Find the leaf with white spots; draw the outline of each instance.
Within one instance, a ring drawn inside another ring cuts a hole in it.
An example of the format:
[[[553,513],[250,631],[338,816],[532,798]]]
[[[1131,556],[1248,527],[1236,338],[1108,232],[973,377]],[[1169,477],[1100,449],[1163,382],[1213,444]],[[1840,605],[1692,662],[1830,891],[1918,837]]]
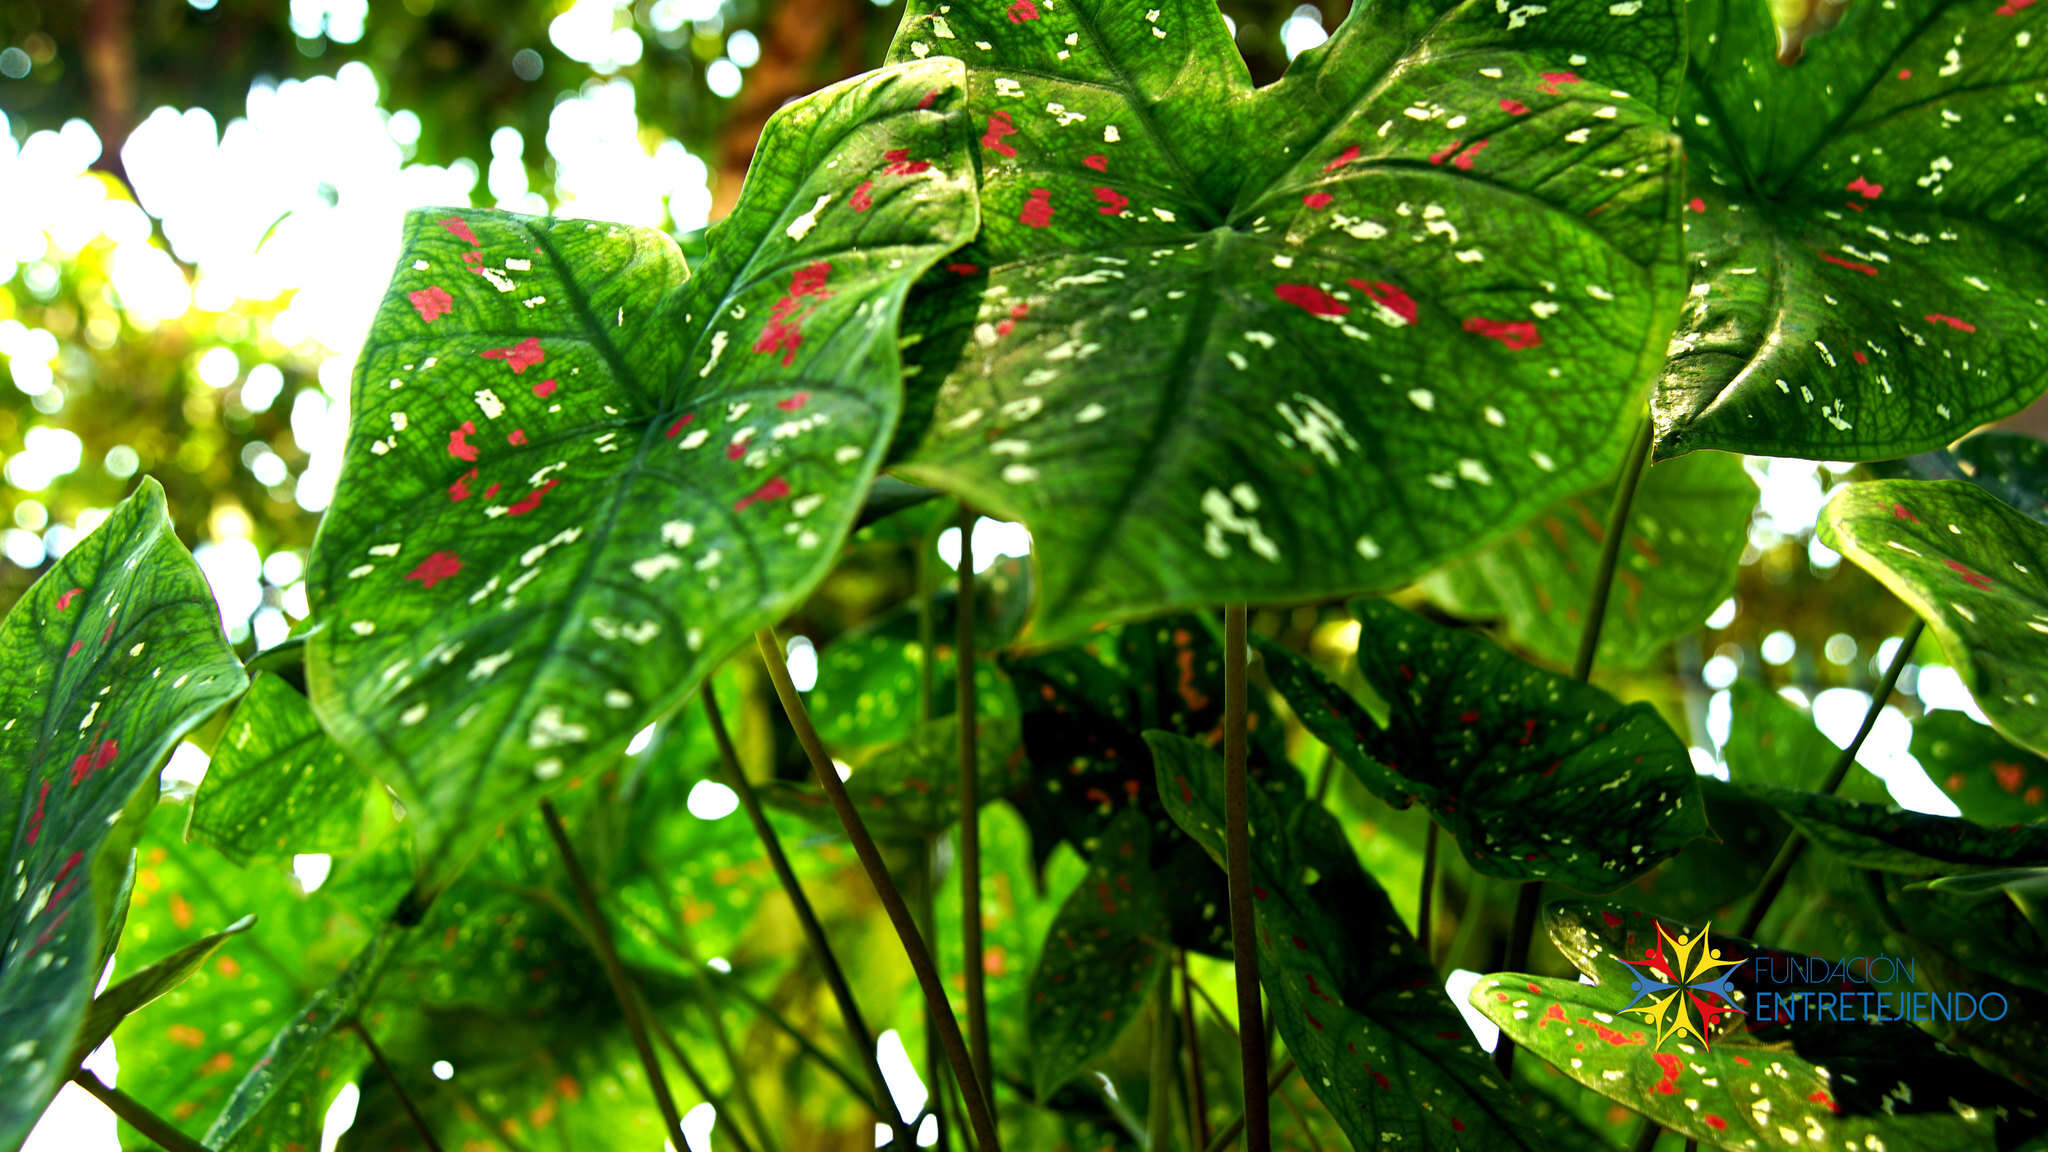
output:
[[[218,609],[196,564],[174,535],[159,484],[145,477],[137,491],[31,587],[0,625],[0,828],[0,1056],[0,1148],[17,1146],[75,1066],[70,1060],[105,956],[113,950],[108,923],[118,924],[132,826],[155,804],[156,772],[182,737],[242,691],[248,681],[222,633]]]
[[[1738,457],[1716,453],[1663,464],[1648,470],[1635,500],[1602,631],[1596,667],[1639,667],[1655,659],[1673,638],[1694,631],[1733,590],[1757,492]],[[1510,536],[1433,573],[1424,585],[1435,601],[1459,617],[1500,617],[1509,640],[1549,663],[1567,666],[1575,656],[1599,562],[1614,488],[1611,482],[1552,506]]]
[[[1883,480],[1844,486],[1824,508],[1818,530],[1821,540],[1876,577],[1924,618],[1993,726],[2016,745],[2048,754],[2048,526],[2027,517],[1978,486],[1957,481]]]
[[[193,799],[187,837],[215,848],[239,863],[258,857],[343,853],[359,848],[364,804],[371,781],[323,731],[305,698],[281,678],[259,673],[231,716]]]
[[[2048,864],[2048,821],[1993,827],[1957,817],[1906,810],[1887,804],[1854,801],[1800,790],[1755,785],[1744,791],[1773,807],[1820,848],[1861,868],[1912,873],[1927,873],[1958,865],[1986,868]]]
[[[1964,817],[1987,824],[2004,825],[2048,819],[2048,760],[2019,749],[1999,737],[1994,730],[1960,712],[1945,710],[1927,713],[1914,723],[1910,751],[1932,780],[1956,803]]]
[[[1269,676],[1302,720],[1377,796],[1400,807],[1420,800],[1458,843],[1469,865],[1483,874],[1511,880],[1550,880],[1588,891],[1608,891],[1640,875],[1707,831],[1704,810],[1687,750],[1649,704],[1622,705],[1600,688],[1522,662],[1474,631],[1442,628],[1383,601],[1361,601],[1353,605],[1362,625],[1357,667],[1391,710],[1384,729],[1350,696],[1301,658],[1270,642],[1259,642]]]
[[[1260,977],[1286,1049],[1301,1066],[1305,1081],[1334,1115],[1355,1147],[1475,1151],[1550,1148],[1555,1137],[1530,1125],[1514,1095],[1496,1077],[1455,1008],[1443,994],[1437,973],[1376,882],[1360,867],[1335,817],[1306,798],[1300,776],[1290,765],[1275,766],[1268,786],[1249,788],[1250,866]],[[1224,768],[1221,756],[1205,745],[1166,733],[1148,732],[1163,797],[1174,819],[1220,863],[1223,857]]]
[[[1301,54],[1280,83],[1255,92],[1218,8],[1198,0],[1031,0],[970,6],[918,0],[897,36],[897,59],[950,51],[965,58],[986,213],[981,237],[922,287],[910,314],[913,401],[894,469],[1031,527],[1040,576],[1034,641],[1077,639],[1096,623],[1229,600],[1291,601],[1397,586],[1610,473],[1666,340],[1681,281],[1674,144],[1667,130],[1681,53],[1675,4],[1644,0],[1613,16],[1592,5],[1360,2],[1326,46]]]
[[[2027,0],[1897,0],[1863,5],[1791,70],[1774,63],[1777,45],[1768,15],[1756,0],[1704,0],[1688,7],[1693,61],[1678,122],[1687,144],[1690,210],[1684,215],[1694,283],[1658,387],[1655,405],[1660,458],[1700,449],[1836,460],[1878,460],[1938,447],[2029,402],[2048,376],[2048,193],[2037,178],[2048,162],[2048,9]]]
[[[1885,479],[1962,480],[1977,484],[2036,521],[2048,524],[2048,441],[2020,433],[1992,431],[1975,434],[1952,447],[1924,453],[1902,460],[1871,464],[1870,471]]]
[[[950,828],[960,817],[960,726],[957,716],[947,716],[916,726],[905,740],[872,756],[845,781],[845,787],[872,834],[879,839],[921,842]],[[987,805],[1021,784],[1026,774],[1017,709],[1012,703],[998,705],[976,716],[977,777],[981,802]],[[764,799],[782,808],[802,813],[825,826],[839,827],[821,788],[791,784],[764,790]],[[1009,694],[1005,683],[995,698]]]
[[[1069,896],[1049,930],[1030,984],[1028,1010],[1033,1086],[1042,1100],[1081,1072],[1093,1058],[1109,1047],[1143,1008],[1167,956],[1168,923],[1151,867],[1148,822],[1136,809],[1125,809],[1111,823],[1096,846],[1089,873]]]
[[[325,625],[309,643],[308,674],[314,708],[343,748],[379,774],[407,805],[420,854],[422,894],[443,888],[493,825],[537,796],[586,775],[684,698],[735,644],[801,602],[830,566],[857,514],[901,409],[896,317],[911,282],[972,231],[976,216],[958,64],[936,60],[860,76],[788,106],[770,120],[736,211],[710,231],[705,266],[688,280],[676,244],[655,230],[485,212],[420,212],[409,218],[401,260],[355,371],[352,430],[336,495],[309,562],[313,609]]]

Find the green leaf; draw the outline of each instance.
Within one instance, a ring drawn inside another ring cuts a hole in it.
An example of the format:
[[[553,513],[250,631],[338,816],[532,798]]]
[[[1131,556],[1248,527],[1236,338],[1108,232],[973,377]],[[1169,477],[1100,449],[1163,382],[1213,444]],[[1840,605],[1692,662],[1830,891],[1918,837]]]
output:
[[[1816,726],[1808,710],[1784,698],[1757,680],[1739,679],[1730,686],[1731,718],[1729,741],[1721,750],[1732,782],[1737,785],[1760,784],[1791,788],[1813,788],[1822,783],[1842,750]],[[1850,772],[1837,794],[1849,799],[1885,801],[1889,798],[1879,777],[1867,770]]]
[[[920,842],[951,827],[960,818],[960,724],[957,716],[948,716],[917,726],[907,740],[877,754],[845,780],[845,787],[871,833],[879,839]],[[999,705],[977,716],[977,776],[982,804],[991,803],[1022,783],[1026,775],[1017,710],[1014,705]],[[839,825],[821,789],[810,785],[786,785],[762,790],[764,799],[835,828]]]
[[[1944,877],[1920,883],[1905,877],[1888,877],[1890,911],[1913,956],[1929,961],[1941,954],[1951,957],[1955,968],[2048,994],[2048,919],[2040,914],[2048,899],[2048,867],[2032,867]],[[1966,991],[1981,992],[1982,980]]]
[[[154,802],[156,771],[184,735],[243,690],[247,681],[222,632],[218,609],[196,564],[175,537],[159,484],[145,477],[137,491],[32,586],[0,624],[0,788],[5,867],[0,881],[0,1085],[0,1148],[17,1146],[75,1066],[69,1062],[111,939],[102,936],[119,916],[109,878],[126,873],[130,825]]]
[[[1886,479],[1963,480],[1977,484],[2038,522],[2048,523],[2048,442],[2024,434],[1990,431],[1973,435],[1952,447],[1914,456],[1905,460],[1874,465],[1871,470]]]
[[[1924,618],[1994,727],[2018,745],[2048,754],[2048,600],[2048,527],[2029,519],[1978,487],[1954,481],[1922,482],[1893,480],[1846,485],[1823,509],[1819,538],[1876,577]]]
[[[85,1025],[75,1046],[71,1063],[76,1066],[102,1044],[120,1023],[190,978],[234,936],[247,931],[255,922],[254,916],[244,916],[225,928],[195,940],[168,956],[125,977],[94,998]]]
[[[1650,0],[1613,14],[1440,1],[1359,3],[1328,44],[1299,56],[1280,83],[1255,92],[1219,9],[1202,1],[1063,0],[965,6],[918,0],[897,36],[895,59],[958,51],[966,60],[986,210],[983,234],[912,305],[915,408],[895,468],[1032,529],[1040,579],[1034,641],[1078,639],[1096,622],[1226,601],[1295,601],[1396,586],[1611,473],[1668,336],[1680,276],[1673,144],[1663,123],[1675,99],[1678,21],[1671,4]]]
[[[1738,457],[1711,453],[1650,468],[1637,495],[1596,658],[1597,667],[1640,667],[1655,658],[1673,638],[1694,630],[1732,593],[1757,491]],[[1575,657],[1600,559],[1613,492],[1613,482],[1554,505],[1508,537],[1433,574],[1423,585],[1435,601],[1459,617],[1503,619],[1509,640],[1547,662],[1567,667]]]
[[[1697,781],[1710,833],[1683,845],[1679,852],[1626,888],[1609,897],[1656,909],[1664,914],[1713,921],[1734,914],[1761,882],[1790,827],[1773,809],[1727,783],[1710,776],[1701,776]]]
[[[1961,818],[1899,809],[1890,805],[1860,802],[1792,789],[1754,785],[1744,790],[1774,807],[1821,848],[1863,868],[1897,872],[1934,872],[1956,865],[1991,868],[2048,863],[2048,821],[1994,828]]]
[[[835,638],[818,651],[818,680],[806,698],[821,736],[833,752],[857,766],[879,751],[910,738],[919,721],[921,663],[915,606],[892,612],[866,626]],[[977,629],[977,650],[986,652],[1009,644],[1027,608],[1028,586],[1023,563],[1009,560],[977,575],[977,600],[987,594],[978,621],[997,620],[993,629]],[[933,700],[935,716],[949,715],[955,703],[954,593],[942,588],[932,595],[934,637]],[[976,664],[977,691],[985,710],[1008,702],[1009,694],[997,669],[985,662]]]
[[[1298,773],[1283,767],[1248,791],[1253,895],[1261,982],[1288,1050],[1301,1066],[1307,1084],[1333,1113],[1356,1148],[1545,1148],[1545,1136],[1523,1124],[1513,1094],[1495,1077],[1460,1016],[1441,992],[1435,969],[1396,915],[1383,890],[1359,867],[1334,818],[1305,798]],[[1223,857],[1224,772],[1221,757],[1201,744],[1165,733],[1147,732],[1169,812],[1219,863]]]
[[[1622,706],[1603,690],[1522,662],[1474,632],[1441,628],[1382,601],[1361,601],[1353,605],[1362,625],[1357,667],[1391,707],[1390,724],[1382,730],[1357,702],[1300,658],[1263,638],[1259,644],[1269,676],[1311,732],[1333,750],[1370,790],[1398,807],[1420,800],[1457,840],[1469,865],[1486,875],[1515,880],[1547,879],[1589,891],[1609,891],[1650,869],[1708,829],[1693,767],[1683,744],[1648,704]]]
[[[1945,710],[1927,713],[1914,723],[1910,750],[1936,784],[1955,802],[1964,817],[1990,826],[2048,820],[2048,761],[2018,749],[1997,736],[1994,730],[1960,712]]]
[[[241,864],[258,857],[287,857],[298,854],[345,853],[360,846],[364,805],[371,781],[324,732],[305,697],[275,675],[258,674],[232,715],[193,800],[186,834],[190,839],[210,845]]]
[[[1689,162],[1687,243],[1695,284],[1656,395],[1657,454],[1663,458],[1702,448],[1834,460],[1882,459],[1933,448],[2023,406],[2042,391],[2048,340],[2040,315],[2048,290],[2048,199],[2030,193],[2030,177],[2048,158],[2038,98],[2048,77],[2048,60],[2030,46],[2048,30],[2048,14],[2024,4],[1923,0],[1863,5],[1794,70],[1779,68],[1770,16],[1756,0],[1708,0],[1688,7],[1693,60],[1679,121]]]
[[[1096,846],[1088,875],[1066,900],[1048,932],[1030,983],[1028,1017],[1032,1056],[1032,1084],[1042,1100],[1077,1075],[1119,1036],[1145,1005],[1166,958],[1167,920],[1151,869],[1148,821],[1136,810],[1126,808],[1115,817]]]

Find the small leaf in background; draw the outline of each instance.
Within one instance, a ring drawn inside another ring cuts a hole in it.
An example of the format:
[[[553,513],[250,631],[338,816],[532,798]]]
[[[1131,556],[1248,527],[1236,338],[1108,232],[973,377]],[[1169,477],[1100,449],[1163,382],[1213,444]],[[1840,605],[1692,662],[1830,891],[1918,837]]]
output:
[[[1905,810],[1886,804],[1860,802],[1792,789],[1753,785],[1744,791],[1775,808],[1821,848],[1861,868],[1898,872],[1935,872],[1954,864],[1990,868],[2048,863],[2048,821],[1994,828],[1957,817]]]
[[[1870,464],[1870,470],[1882,479],[1961,480],[1974,483],[2035,520],[2048,525],[2048,441],[2014,432],[1988,431],[1972,435],[1952,447],[1924,453],[1902,460]]]
[[[1486,875],[1515,880],[1547,879],[1589,891],[1608,891],[1641,874],[1708,829],[1693,767],[1684,746],[1648,704],[1621,706],[1607,692],[1518,660],[1473,631],[1442,628],[1382,601],[1360,601],[1353,607],[1362,624],[1357,666],[1392,709],[1384,730],[1348,695],[1303,660],[1272,642],[1260,641],[1269,676],[1311,732],[1337,753],[1367,787],[1397,807],[1420,800],[1457,840],[1469,864]]]
[[[193,800],[186,835],[192,840],[210,845],[240,864],[259,857],[346,853],[361,846],[363,806],[372,780],[324,732],[305,697],[275,675],[258,674],[231,716]]]
[[[2023,406],[2042,392],[2048,337],[2039,315],[2048,293],[2048,200],[2018,187],[2048,162],[2036,101],[2048,71],[2034,43],[2048,32],[2048,12],[2037,6],[1962,0],[1909,0],[1863,4],[1793,70],[1772,63],[1779,44],[1759,0],[1703,0],[1688,6],[1692,61],[1678,123],[1689,163],[1685,229],[1694,282],[1654,399],[1660,459],[1703,448],[1822,460],[1882,460],[1938,447]]]
[[[1033,1084],[1038,1098],[1045,1098],[1082,1071],[1095,1056],[1110,1045],[1143,1008],[1169,952],[1165,942],[1168,926],[1150,866],[1149,823],[1135,809],[1125,809],[1114,818],[1094,849],[1093,862],[1086,877],[1064,903],[1050,929],[1031,979],[1028,1009]]]
[[[140,819],[154,799],[155,773],[184,735],[241,692],[248,682],[221,629],[219,610],[196,564],[174,535],[160,486],[146,477],[135,492],[34,584],[0,625],[0,836],[6,837],[0,902],[0,1085],[0,1147],[16,1146],[75,1067],[70,1061],[110,941],[101,934],[118,913],[103,871],[125,872],[132,829],[111,826]],[[102,854],[111,848],[120,855],[102,868]]]
[[[1924,618],[1994,727],[2016,744],[2048,754],[2048,527],[2024,516],[1978,486],[1960,482],[1887,480],[1845,485],[1823,509],[1818,537],[1874,576]]]
[[[859,510],[901,409],[895,318],[913,279],[972,231],[975,218],[958,63],[932,60],[857,77],[787,106],[771,119],[737,208],[708,234],[705,266],[688,279],[675,243],[659,231],[486,212],[418,212],[408,218],[402,256],[356,370],[351,435],[336,494],[309,562],[310,598],[324,625],[308,645],[309,694],[328,729],[405,800],[418,845],[423,895],[445,887],[494,824],[540,795],[580,778],[683,699],[733,646],[800,603],[830,567]]]
[[[120,1023],[198,972],[230,938],[248,930],[255,922],[254,916],[245,916],[225,928],[195,940],[161,960],[146,966],[116,982],[94,998],[85,1025],[74,1048],[73,1065],[80,1063],[106,1040]]]
[[[1738,457],[1714,452],[1650,467],[1637,494],[1602,631],[1596,666],[1636,668],[1652,660],[1676,637],[1694,630],[1733,592],[1757,491]],[[1432,574],[1423,585],[1434,601],[1456,616],[1502,619],[1508,640],[1548,663],[1568,667],[1575,657],[1600,559],[1613,492],[1612,482],[1554,505],[1509,536]]]
[[[1728,743],[1720,750],[1733,785],[1759,784],[1798,789],[1818,788],[1842,751],[1816,726],[1810,711],[1781,696],[1757,680],[1743,678],[1730,685],[1731,716]],[[1844,798],[1882,802],[1889,800],[1881,778],[1867,770],[1852,770],[1837,793]]]
[[[2001,738],[1995,730],[1958,711],[1942,710],[1927,713],[1914,723],[1910,752],[1931,778],[1960,809],[1964,817],[1984,824],[1999,825],[2023,823],[2048,819],[2048,760],[2019,749]]]
[[[1360,868],[1335,819],[1306,797],[1298,772],[1284,765],[1248,791],[1251,837],[1250,869],[1261,981],[1281,1036],[1312,1089],[1336,1117],[1354,1146],[1535,1150],[1554,1138],[1528,1128],[1513,1094],[1500,1083],[1442,988],[1435,970],[1376,882]],[[1223,860],[1224,770],[1222,757],[1204,745],[1165,733],[1148,732],[1169,812],[1219,863]]]
[[[908,9],[892,58],[965,57],[985,209],[983,233],[912,302],[913,401],[894,469],[1031,528],[1040,581],[1032,641],[1049,645],[1085,637],[1094,625],[1221,601],[1290,602],[1396,587],[1610,473],[1641,410],[1641,381],[1662,354],[1682,277],[1676,151],[1668,130],[1682,54],[1675,4],[1654,0],[1533,20],[1480,4],[1360,2],[1324,46],[1301,54],[1278,83],[1255,90],[1221,11],[1197,0],[1133,7],[1097,0],[969,6],[922,0]]]

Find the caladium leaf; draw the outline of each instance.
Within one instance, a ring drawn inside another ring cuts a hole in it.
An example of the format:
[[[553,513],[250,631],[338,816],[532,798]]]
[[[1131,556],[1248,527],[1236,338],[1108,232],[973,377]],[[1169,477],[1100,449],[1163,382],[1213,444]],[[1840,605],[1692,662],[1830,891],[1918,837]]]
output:
[[[2048,157],[2038,119],[2048,60],[2029,46],[2048,30],[2048,13],[2024,3],[1928,0],[1866,5],[1792,71],[1771,63],[1777,47],[1769,20],[1756,0],[1708,0],[1688,7],[1693,56],[1679,123],[1689,159],[1687,239],[1695,284],[1655,398],[1658,453],[1666,457],[1701,448],[1834,460],[1880,460],[1936,447],[2023,405],[2042,392],[2048,337],[2040,312],[2048,296],[2048,202],[2024,186]]]
[[[1652,908],[1669,915],[1719,923],[1741,907],[1763,878],[1790,827],[1773,809],[1722,780],[1703,775],[1697,781],[1710,833],[1686,844],[1673,856],[1609,898]]]
[[[1589,891],[1609,891],[1646,871],[1707,830],[1694,771],[1684,745],[1648,704],[1622,706],[1603,690],[1520,661],[1476,633],[1439,627],[1382,601],[1362,601],[1353,606],[1362,624],[1357,666],[1391,708],[1389,725],[1382,729],[1351,696],[1277,643],[1260,641],[1269,676],[1306,725],[1374,792],[1399,807],[1420,800],[1453,836],[1474,870],[1509,880],[1547,879]]]
[[[1678,296],[1677,183],[1665,120],[1676,94],[1677,14],[1661,0],[1546,14],[1483,2],[1359,3],[1326,46],[1301,54],[1280,83],[1255,92],[1219,9],[1203,1],[1037,0],[972,6],[917,0],[897,36],[895,59],[956,52],[965,58],[987,216],[982,234],[913,305],[915,391],[933,406],[916,412],[894,468],[1031,527],[1041,580],[1033,640],[1049,644],[1082,636],[1096,622],[1227,600],[1287,601],[1393,587],[1609,474],[1639,413],[1640,383],[1661,356]]]
[[[2048,527],[2028,518],[1977,486],[1955,481],[1922,482],[1893,480],[1846,485],[1824,506],[1819,538],[1880,580],[1925,619],[1993,726],[2016,744],[2048,754]]]
[[[1805,791],[1755,785],[1745,791],[1774,807],[1819,847],[1860,867],[1895,872],[1922,873],[1941,871],[1957,865],[1992,868],[2048,863],[2048,821],[1995,828],[1957,817],[1902,810],[1886,804],[1859,802]]]
[[[0,827],[0,1085],[0,1148],[17,1146],[75,1066],[70,1060],[110,940],[104,939],[127,864],[130,831],[113,826],[146,814],[155,797],[155,772],[184,735],[243,690],[247,679],[223,636],[218,609],[198,568],[173,533],[161,487],[146,477],[136,492],[31,587],[0,626]]]
[[[1963,480],[1977,484],[2036,521],[2048,524],[2048,441],[2017,433],[1993,431],[1973,435],[1950,448],[1924,453],[1902,460],[1871,465],[1871,470],[1884,479]]]
[[[870,832],[879,839],[918,842],[947,830],[960,818],[960,724],[957,716],[946,716],[918,726],[906,740],[873,756],[844,783]],[[977,780],[982,804],[993,802],[1022,783],[1027,776],[1017,710],[1011,703],[977,715]],[[764,799],[833,827],[839,825],[821,790],[813,786],[786,785],[764,790]]]
[[[1377,884],[1360,868],[1333,816],[1307,799],[1298,774],[1288,765],[1273,769],[1275,788],[1250,788],[1251,871],[1260,977],[1281,1035],[1311,1088],[1339,1121],[1354,1146],[1485,1150],[1545,1147],[1548,1138],[1525,1124],[1512,1093],[1497,1079],[1452,1004],[1442,995],[1434,969]],[[1222,758],[1209,747],[1170,734],[1149,732],[1162,794],[1174,818],[1219,862],[1223,859],[1224,772]]]
[[[1066,900],[1050,928],[1030,982],[1028,1014],[1035,1092],[1042,1100],[1077,1075],[1124,1030],[1144,1006],[1168,954],[1168,925],[1155,874],[1150,868],[1149,822],[1137,810],[1126,808],[1113,819],[1096,847],[1088,874]]]
[[[1938,954],[1948,957],[1955,968],[2032,989],[2034,993],[2048,993],[2048,919],[2041,915],[2048,898],[2048,866],[1943,877],[1927,883],[1900,876],[1887,876],[1888,913],[1907,942],[1902,950],[1931,963]]]
[[[1732,782],[1738,785],[1760,784],[1793,788],[1817,788],[1825,779],[1832,764],[1839,759],[1841,749],[1816,727],[1810,712],[1753,679],[1739,679],[1730,686],[1731,716],[1728,742],[1720,749]],[[1884,801],[1889,798],[1879,777],[1867,770],[1852,770],[1836,793],[1848,799]]]
[[[2048,761],[2010,745],[1992,729],[1960,712],[1944,710],[1925,714],[1914,724],[1910,750],[1932,779],[1956,803],[1964,817],[1983,824],[2004,825],[2048,819]]]
[[[192,802],[186,836],[214,847],[238,863],[261,857],[341,853],[360,847],[364,801],[372,782],[324,732],[305,697],[276,675],[258,674],[231,717]]]
[[[911,281],[975,227],[958,64],[938,61],[883,70],[827,89],[781,110],[766,127],[753,173],[733,214],[712,229],[706,266],[688,281],[675,243],[657,231],[484,212],[417,213],[408,220],[403,256],[357,367],[343,475],[310,561],[311,598],[326,626],[310,640],[307,675],[315,708],[342,746],[384,775],[415,821],[424,895],[442,888],[499,818],[605,758],[687,695],[732,645],[800,602],[828,568],[854,519],[901,408],[894,320]]]
[[[196,939],[162,959],[148,965],[116,982],[94,998],[85,1025],[74,1048],[72,1064],[77,1065],[110,1036],[119,1024],[192,976],[234,936],[247,931],[255,922],[254,916],[245,916],[220,930]]]
[[[1596,666],[1638,667],[1652,660],[1676,637],[1695,630],[1733,591],[1757,490],[1738,457],[1717,452],[1650,468],[1637,494],[1602,631]],[[1423,585],[1438,603],[1460,617],[1502,619],[1508,639],[1546,662],[1567,667],[1575,657],[1602,550],[1613,492],[1612,482],[1553,505],[1507,538],[1433,573]]]

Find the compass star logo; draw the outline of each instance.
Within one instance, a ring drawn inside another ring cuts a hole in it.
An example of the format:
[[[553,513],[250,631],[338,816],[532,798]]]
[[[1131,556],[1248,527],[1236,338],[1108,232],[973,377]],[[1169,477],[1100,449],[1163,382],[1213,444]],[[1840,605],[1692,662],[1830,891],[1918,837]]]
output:
[[[1641,1016],[1657,1026],[1656,1047],[1660,1049],[1668,1037],[1691,1035],[1704,1047],[1708,1046],[1708,1033],[1718,1019],[1729,1012],[1742,1013],[1734,1003],[1730,969],[1738,967],[1742,961],[1721,959],[1721,952],[1712,946],[1710,923],[1697,934],[1672,936],[1658,921],[1659,945],[1645,952],[1645,960],[1620,960],[1632,968],[1634,998],[1621,1011]]]

